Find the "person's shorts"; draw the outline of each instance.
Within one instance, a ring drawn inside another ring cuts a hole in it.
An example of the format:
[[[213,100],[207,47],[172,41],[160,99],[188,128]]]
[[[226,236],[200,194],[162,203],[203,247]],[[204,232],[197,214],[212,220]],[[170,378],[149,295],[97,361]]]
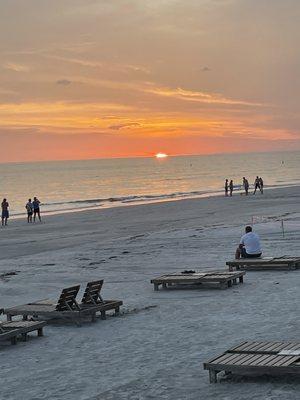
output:
[[[34,210],[34,214],[36,214],[40,212],[40,210],[41,209],[37,208],[35,209]]]
[[[9,211],[7,210],[3,210],[2,213],[2,219],[7,218],[9,218]]]
[[[244,258],[257,258],[261,257],[262,253],[254,254],[249,254],[247,253],[245,248],[242,248],[241,253],[241,257]]]
[[[30,211],[26,213],[29,215],[27,216],[32,216],[34,214],[32,213],[34,212]]]

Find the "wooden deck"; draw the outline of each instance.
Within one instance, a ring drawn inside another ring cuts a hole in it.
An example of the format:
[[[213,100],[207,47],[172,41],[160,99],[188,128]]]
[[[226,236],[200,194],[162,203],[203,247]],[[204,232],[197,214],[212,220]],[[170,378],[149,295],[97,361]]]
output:
[[[229,268],[229,271],[242,270],[292,270],[300,268],[300,257],[295,257],[284,256],[280,257],[274,257],[256,258],[250,259],[252,258],[247,258],[230,261],[226,262],[226,264]]]
[[[211,383],[217,383],[217,376],[219,372],[234,373],[244,375],[251,373],[257,375],[277,375],[296,374],[300,375],[300,342],[244,342],[239,345],[203,364],[205,369],[209,371],[209,378]]]
[[[96,305],[84,304],[78,304],[79,309],[63,310],[57,310],[57,305],[52,303],[48,300],[41,300],[43,301],[18,306],[6,309],[5,308],[3,313],[7,315],[7,320],[11,321],[13,316],[17,316],[22,315],[24,320],[27,320],[31,316],[36,317],[34,318],[43,317],[49,319],[62,319],[74,321],[77,325],[81,325],[82,318],[90,317],[93,322],[95,321],[98,311],[101,315],[101,319],[105,319],[107,311],[114,310],[116,315],[119,313],[119,309],[123,302],[118,300],[104,300],[103,302]]]
[[[238,282],[243,284],[243,278],[245,274],[245,271],[238,271],[232,272],[224,271],[200,272],[201,271],[193,273],[178,273],[178,272],[161,276],[150,281],[154,284],[154,290],[158,291],[160,284],[163,289],[179,287],[183,287],[192,286],[201,288],[202,287],[218,288],[225,289],[237,284]]]
[[[21,337],[23,341],[27,340],[28,333],[36,331],[38,336],[43,336],[43,328],[47,323],[44,321],[31,321],[20,320],[16,321],[5,322],[0,324],[0,341],[10,339],[12,344],[17,344],[17,337]]]

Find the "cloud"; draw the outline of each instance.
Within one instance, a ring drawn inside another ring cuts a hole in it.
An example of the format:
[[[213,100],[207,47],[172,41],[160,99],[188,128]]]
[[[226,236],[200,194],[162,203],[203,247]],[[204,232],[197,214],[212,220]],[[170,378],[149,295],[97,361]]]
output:
[[[260,103],[249,102],[241,100],[236,100],[228,98],[216,93],[211,93],[195,91],[187,90],[180,88],[173,89],[171,88],[155,88],[151,89],[146,89],[145,91],[156,95],[166,97],[173,98],[185,101],[213,104],[228,105],[256,106],[264,106],[264,104]]]
[[[15,72],[29,72],[30,70],[30,68],[28,66],[16,63],[10,62],[8,62],[3,65],[4,68]]]
[[[133,122],[129,123],[117,124],[109,126],[108,128],[112,130],[118,130],[127,129],[133,127],[140,127],[141,125],[141,124],[136,122]]]
[[[208,67],[206,66],[205,66],[201,68],[202,73],[203,72],[208,72],[212,70]]]
[[[57,80],[56,83],[56,84],[66,86],[70,85],[70,84],[73,82],[67,79],[59,79],[61,80]]]

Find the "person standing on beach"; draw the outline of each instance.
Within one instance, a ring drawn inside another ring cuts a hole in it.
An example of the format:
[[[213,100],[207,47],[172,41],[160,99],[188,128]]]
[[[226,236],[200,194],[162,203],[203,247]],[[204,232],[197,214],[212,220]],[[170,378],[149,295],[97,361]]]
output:
[[[229,187],[230,192],[230,196],[234,195],[233,194],[233,180],[230,180]]]
[[[245,195],[248,195],[249,188],[249,184],[248,180],[244,177],[243,178],[243,184],[245,192]]]
[[[36,198],[38,197],[34,197],[32,204],[33,206],[33,217],[34,223],[36,219],[36,215],[38,215],[39,220],[41,223],[40,208],[40,201]]]
[[[32,199],[28,199],[28,201],[25,207],[27,211],[27,221],[28,223],[32,223],[33,208],[33,204],[31,200]]]
[[[263,194],[263,190],[264,184],[263,180],[260,176],[259,181],[259,186],[261,194]]]
[[[260,191],[260,181],[258,176],[257,176],[254,183],[254,190],[253,195],[255,195],[258,188]]]
[[[236,251],[235,257],[236,259],[245,258],[256,258],[261,257],[262,253],[261,245],[259,236],[256,233],[252,232],[252,227],[250,226],[246,226],[245,231],[245,233],[241,238],[239,246]]]
[[[8,203],[6,198],[4,198],[1,204],[2,212],[2,226],[7,225],[7,221],[9,217],[9,213],[8,209],[9,207],[9,203]]]
[[[225,192],[225,196],[228,196],[228,191],[229,187],[228,183],[228,179],[226,179],[225,182],[225,187],[224,185]]]

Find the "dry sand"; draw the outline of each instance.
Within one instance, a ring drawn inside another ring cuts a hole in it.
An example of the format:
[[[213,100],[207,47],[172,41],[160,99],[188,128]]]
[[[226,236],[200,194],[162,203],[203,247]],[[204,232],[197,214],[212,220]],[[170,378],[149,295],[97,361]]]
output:
[[[299,398],[300,382],[296,378],[240,377],[227,378],[216,384],[209,384],[207,371],[203,370],[202,362],[244,340],[299,340],[299,299],[300,271],[278,272],[247,272],[244,284],[227,290],[175,290],[154,292],[149,279],[164,273],[186,269],[224,269],[226,260],[231,259],[244,226],[251,221],[252,216],[265,217],[254,226],[261,237],[265,255],[300,255],[300,187],[265,191],[264,195],[246,197],[237,195],[232,198],[207,198],[84,212],[47,217],[42,224],[28,225],[23,221],[11,221],[9,226],[0,230],[0,274],[16,272],[16,275],[0,278],[1,308],[47,297],[56,298],[62,287],[101,278],[105,280],[103,294],[105,298],[123,299],[124,303],[121,316],[84,324],[81,328],[71,325],[57,324],[45,326],[45,338],[35,338],[15,346],[5,345],[0,348],[1,370],[0,400],[31,400],[50,399],[79,400],[208,399],[228,400],[259,399],[286,400]],[[284,217],[286,233],[282,238],[280,221]]]

